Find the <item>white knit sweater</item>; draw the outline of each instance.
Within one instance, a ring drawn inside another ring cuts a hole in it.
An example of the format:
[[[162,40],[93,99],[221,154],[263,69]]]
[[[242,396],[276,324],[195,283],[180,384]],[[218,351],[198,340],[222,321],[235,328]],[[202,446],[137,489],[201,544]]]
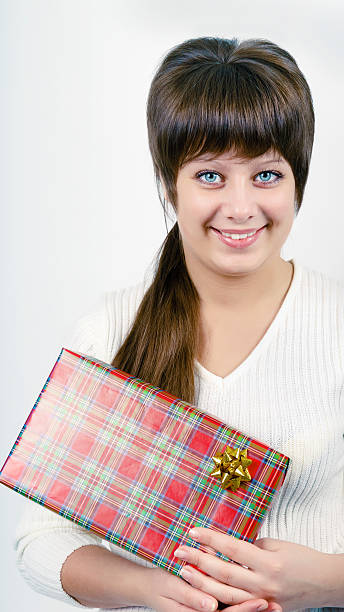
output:
[[[302,544],[327,553],[344,553],[344,284],[319,272],[304,266],[294,260],[294,276],[286,297],[272,323],[259,343],[249,355],[234,371],[224,378],[215,375],[195,361],[196,406],[286,454],[291,460],[285,481],[262,525],[258,537],[270,537]],[[15,539],[17,566],[25,580],[40,593],[80,608],[85,608],[63,591],[60,580],[60,571],[64,561],[73,550],[88,543],[104,546],[119,555],[148,567],[155,567],[151,563],[101,539],[85,529],[27,499],[27,505],[16,530]],[[138,285],[104,293],[92,312],[81,317],[76,326],[73,337],[63,345],[109,363],[124,340],[151,279],[148,274]],[[132,607],[127,612],[148,612],[148,608]]]

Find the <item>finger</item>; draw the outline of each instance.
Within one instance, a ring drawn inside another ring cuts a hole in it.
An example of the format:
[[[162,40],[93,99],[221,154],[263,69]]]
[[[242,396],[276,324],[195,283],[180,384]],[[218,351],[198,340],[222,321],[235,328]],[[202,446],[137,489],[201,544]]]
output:
[[[235,537],[231,535],[218,532],[213,529],[201,527],[194,528],[197,536],[193,536],[190,532],[188,534],[190,538],[199,542],[203,545],[205,544],[210,546],[215,550],[220,552],[231,559],[237,562],[245,565],[252,569],[260,568],[265,558],[270,555],[270,551],[264,550],[247,541]]]
[[[282,612],[283,609],[282,608],[277,602],[271,601],[273,602],[269,602],[269,605],[266,611],[263,612]]]
[[[163,601],[165,605],[159,607],[160,610],[163,610],[163,612],[194,612],[199,609],[192,608],[186,605],[185,605],[178,601],[163,596],[162,601]],[[202,612],[206,612],[206,611],[203,607]]]
[[[165,584],[165,596],[186,606],[202,612],[210,612],[216,610],[218,603],[217,599],[211,595],[203,592],[193,587],[186,582],[180,579],[175,579],[177,577],[173,576],[170,576],[175,580],[171,581],[167,577]]]
[[[177,550],[173,555],[184,560],[189,564],[200,570],[217,581],[227,586],[226,592],[228,593],[228,587],[236,587],[240,589],[244,589],[250,593],[260,592],[259,576],[255,573],[246,567],[243,567],[239,564],[226,561],[216,556],[204,552],[199,549],[189,546],[184,545]]]
[[[241,602],[245,600],[249,600],[253,599],[256,600],[256,596],[252,595],[250,592],[230,586],[224,584],[200,572],[195,568],[188,566],[184,566],[180,575],[192,586],[206,593],[215,597],[219,601],[225,604],[229,604],[233,605]]]
[[[253,599],[255,600],[247,601],[243,602],[243,603],[228,607],[229,608],[223,608],[220,612],[257,612],[261,610],[264,612],[268,612],[268,603],[266,600],[258,599]]]

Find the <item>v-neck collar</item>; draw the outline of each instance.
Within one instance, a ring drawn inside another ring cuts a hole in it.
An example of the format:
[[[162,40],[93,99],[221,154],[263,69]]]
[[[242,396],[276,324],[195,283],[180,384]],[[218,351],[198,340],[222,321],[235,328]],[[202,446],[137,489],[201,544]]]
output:
[[[195,359],[195,368],[200,378],[209,383],[220,385],[227,385],[232,382],[257,360],[260,354],[270,341],[284,318],[297,292],[300,282],[302,274],[302,266],[293,258],[287,261],[292,262],[294,268],[292,280],[286,295],[276,315],[262,338],[243,362],[225,377],[218,376],[208,370]]]

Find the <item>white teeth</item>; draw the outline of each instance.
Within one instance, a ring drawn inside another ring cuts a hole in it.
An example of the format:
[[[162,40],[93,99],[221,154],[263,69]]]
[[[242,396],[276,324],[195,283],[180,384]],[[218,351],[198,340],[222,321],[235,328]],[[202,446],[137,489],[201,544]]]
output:
[[[230,239],[239,240],[253,235],[257,232],[253,232],[246,234],[231,234],[223,232],[220,232],[223,236],[228,237],[232,238]]]

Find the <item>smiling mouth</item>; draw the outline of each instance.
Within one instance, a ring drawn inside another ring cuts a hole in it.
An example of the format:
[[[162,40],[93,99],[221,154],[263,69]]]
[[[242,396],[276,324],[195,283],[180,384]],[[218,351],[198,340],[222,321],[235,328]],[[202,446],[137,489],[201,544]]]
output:
[[[231,234],[235,235],[248,234],[255,232],[257,232],[262,229],[268,226],[268,224],[266,224],[258,228],[255,228],[243,230],[233,230],[219,229],[212,226],[210,226],[211,228],[212,229],[218,232],[226,234]]]
[[[226,234],[212,227],[211,228],[218,239],[228,247],[232,249],[244,249],[248,248],[256,242],[259,238],[266,226],[262,226],[253,233],[249,234],[236,233],[231,235],[230,234]]]

